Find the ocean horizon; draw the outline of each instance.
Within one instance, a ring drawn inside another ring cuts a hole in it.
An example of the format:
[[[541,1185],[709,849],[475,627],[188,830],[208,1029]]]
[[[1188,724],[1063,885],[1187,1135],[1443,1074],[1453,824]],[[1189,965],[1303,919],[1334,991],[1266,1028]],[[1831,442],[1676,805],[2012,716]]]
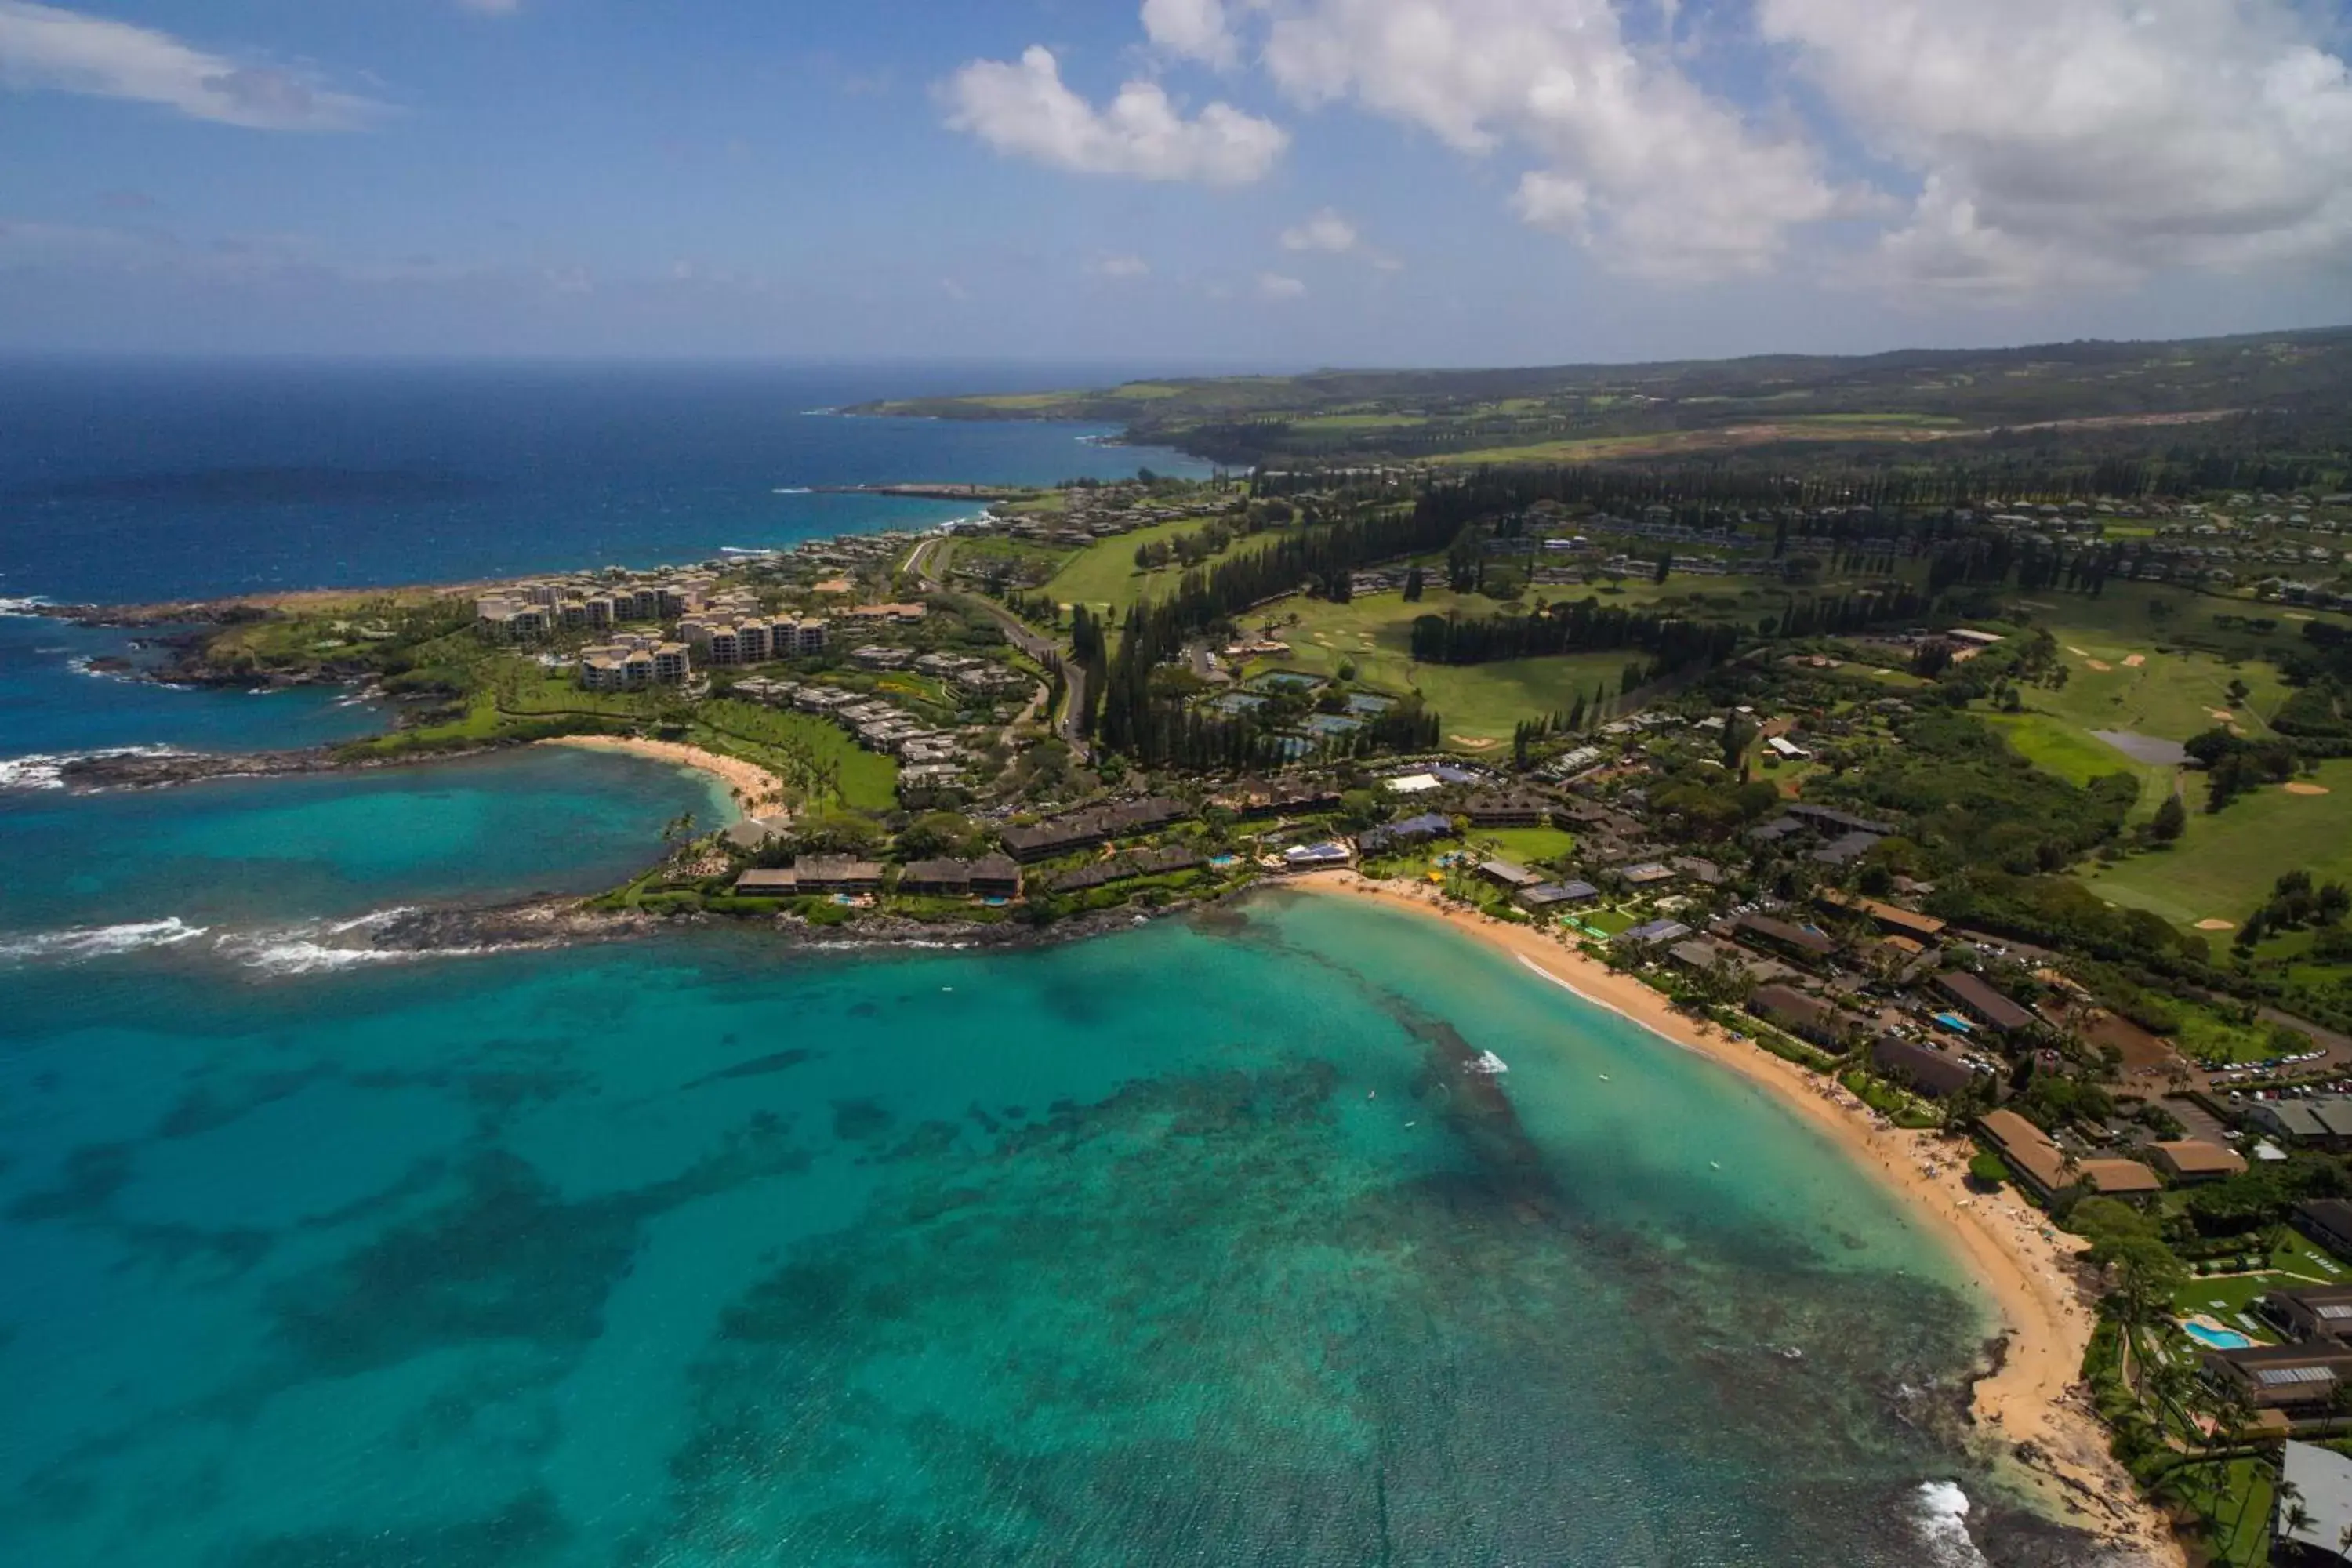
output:
[[[122,604],[296,590],[469,581],[604,564],[640,566],[708,559],[724,548],[769,549],[844,533],[927,529],[975,511],[974,503],[815,492],[818,487],[949,482],[1048,485],[1067,479],[1130,477],[1140,468],[1199,478],[1210,466],[1170,449],[1110,445],[1116,427],[1053,422],[962,423],[889,417],[844,418],[831,411],[879,398],[982,388],[980,366],[811,367],[751,364],[389,363],[272,360],[0,363],[0,601]],[[1056,366],[1004,367],[1018,385],[1050,384]]]

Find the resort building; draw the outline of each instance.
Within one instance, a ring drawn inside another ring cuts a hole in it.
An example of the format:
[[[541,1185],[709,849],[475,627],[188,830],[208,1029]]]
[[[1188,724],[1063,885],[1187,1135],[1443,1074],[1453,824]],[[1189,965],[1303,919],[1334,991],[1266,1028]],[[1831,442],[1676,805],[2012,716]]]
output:
[[[2154,1142],[2147,1151],[2154,1163],[2178,1184],[2190,1184],[2219,1180],[2245,1173],[2248,1164],[2242,1156],[2224,1146],[2202,1140],[2186,1139]]]
[[[674,641],[656,645],[651,655],[651,679],[656,683],[668,684],[683,683],[692,674],[688,651],[685,645]]]
[[[2339,1256],[2352,1257],[2352,1200],[2327,1198],[2298,1203],[2291,1218],[2294,1226],[2324,1248]]]
[[[2244,1396],[2257,1410],[2276,1410],[2290,1418],[2326,1411],[2333,1405],[2339,1384],[2352,1372],[2352,1351],[2326,1344],[2255,1345],[2205,1352],[2202,1359],[2205,1373],[2219,1384]]]
[[[1464,805],[1464,813],[1475,826],[1509,828],[1543,826],[1549,823],[1552,802],[1545,796],[1527,792],[1474,794]]]
[[[1794,1036],[1833,1049],[1843,1049],[1847,1035],[1861,1026],[1862,1020],[1831,1004],[1780,984],[1758,987],[1750,995],[1746,1005],[1751,1014]]]
[[[1359,850],[1367,857],[1454,837],[1455,830],[1450,818],[1439,814],[1426,813],[1368,830],[1358,837]]]
[[[1478,866],[1477,874],[1486,880],[1514,894],[1541,885],[1547,880],[1542,874],[1513,862],[1493,858]]]
[[[1799,926],[1767,916],[1751,914],[1740,917],[1733,927],[1735,937],[1775,949],[1806,964],[1819,964],[1836,953],[1838,946],[1836,940],[1816,928]]]
[[[800,891],[811,893],[852,893],[875,891],[880,887],[884,868],[879,864],[844,856],[815,856],[800,858],[794,868]]]
[[[2262,1298],[2261,1308],[2264,1314],[2299,1341],[2309,1342],[2325,1342],[2341,1346],[2352,1345],[2352,1286],[2327,1286],[2269,1291]]]
[[[1540,913],[1591,901],[1599,896],[1599,889],[1587,882],[1574,880],[1559,883],[1544,883],[1535,887],[1522,889],[1514,894],[1514,902],[1523,909]]]
[[[2074,1161],[2042,1130],[2013,1110],[1997,1109],[1979,1119],[1979,1129],[2022,1185],[2045,1200],[2055,1192],[2077,1185],[2102,1195],[2126,1196],[2153,1194],[2161,1187],[2153,1171],[2131,1160],[2101,1158]]]
[[[2303,1100],[2252,1100],[2245,1104],[2246,1114],[2258,1127],[2300,1144],[2329,1150],[2340,1150],[2352,1145],[2352,1097],[2329,1095]]]
[[[2033,1014],[1973,973],[1963,971],[1947,971],[1937,974],[1935,984],[1966,1016],[1991,1028],[2004,1032],[2021,1032],[2032,1028],[2038,1023]]]
[[[897,887],[900,892],[942,895],[973,895],[984,897],[1016,897],[1021,889],[1022,874],[1018,864],[1000,853],[977,859],[937,858],[909,863],[901,872]]]
[[[740,896],[794,896],[799,890],[798,874],[793,868],[750,868],[740,875],[733,887],[734,893]]]
[[[1961,1091],[1978,1080],[1979,1070],[1959,1057],[1942,1048],[1889,1033],[1880,1035],[1869,1047],[1872,1069],[1928,1099],[1940,1099]]]

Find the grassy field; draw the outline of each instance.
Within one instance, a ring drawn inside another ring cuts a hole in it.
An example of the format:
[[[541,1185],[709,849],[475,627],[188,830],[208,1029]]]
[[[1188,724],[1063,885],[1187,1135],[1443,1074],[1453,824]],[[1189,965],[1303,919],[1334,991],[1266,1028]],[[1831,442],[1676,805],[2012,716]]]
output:
[[[2082,727],[2045,714],[2030,711],[2017,714],[1986,713],[1981,716],[2003,733],[2014,748],[2038,767],[2081,785],[2116,772],[2131,773],[2139,783],[2140,795],[2130,819],[2137,822],[2152,816],[2173,788],[2179,769],[2167,765],[2143,763],[2087,733]]]
[[[1342,663],[1353,664],[1360,682],[1399,694],[1415,689],[1444,717],[1444,738],[1452,747],[1476,752],[1507,744],[1517,721],[1571,708],[1580,691],[1589,698],[1604,682],[1612,695],[1630,655],[1622,651],[1501,661],[1468,667],[1417,664],[1410,655],[1410,627],[1417,614],[1444,614],[1454,596],[1435,590],[1421,604],[1406,605],[1397,594],[1370,595],[1342,605],[1299,598],[1276,607],[1279,621],[1296,612],[1300,624],[1282,628],[1292,655],[1253,668],[1293,668],[1320,676],[1335,676]],[[1460,600],[1465,613],[1489,613],[1496,607],[1488,600]]]
[[[898,765],[891,758],[865,751],[838,725],[813,715],[722,699],[697,704],[688,729],[692,742],[768,767],[803,796],[835,795],[845,804],[863,810],[886,811],[895,805]],[[495,700],[500,711],[512,718],[589,713],[632,725],[658,723],[667,712],[662,693],[584,692],[570,681],[524,667],[507,675]]]
[[[1134,557],[1139,547],[1197,532],[1213,520],[1204,517],[1153,525],[1090,544],[1064,563],[1041,591],[1067,605],[1108,605],[1119,611],[1147,596],[1158,596],[1172,591],[1185,569],[1173,564],[1147,574],[1137,569]],[[1228,550],[1255,548],[1263,541],[1239,540]]]
[[[2218,816],[2203,812],[2201,782],[2191,781],[2188,826],[2180,840],[2169,849],[2136,854],[2112,867],[2089,866],[2080,874],[2091,890],[2115,904],[2147,910],[2184,926],[2210,918],[2240,922],[2265,900],[2277,876],[2290,869],[2307,868],[2316,880],[2352,880],[2352,761],[2326,762],[2311,781],[2331,792],[2324,795],[2292,795],[2284,786],[2269,785],[2237,800]]]
[[[1480,847],[1492,842],[1500,857],[1530,866],[1558,860],[1573,849],[1575,840],[1570,833],[1553,827],[1472,829],[1469,842]]]
[[[2063,689],[2037,689],[2027,693],[2028,706],[2083,730],[2121,730],[2179,742],[2221,724],[2236,723],[2251,736],[2268,733],[2268,719],[2285,699],[2285,689],[2273,666],[2252,658],[2233,663],[2215,655],[2194,652],[2156,653],[2152,642],[2130,647],[2069,633],[2059,637],[2070,674]],[[2251,694],[2242,704],[2230,698],[2231,681],[2242,682]]]
[[[2073,643],[2108,659],[2101,647],[2124,653],[2153,653],[2158,647],[2198,649],[2227,657],[2255,658],[2303,645],[2302,623],[2315,619],[2343,625],[2345,617],[2155,584],[2111,583],[2099,597],[2046,592],[2017,602],[2063,644]],[[2223,617],[2246,621],[2246,625],[2221,625]],[[2259,630],[2250,623],[2269,621],[2269,631]]]

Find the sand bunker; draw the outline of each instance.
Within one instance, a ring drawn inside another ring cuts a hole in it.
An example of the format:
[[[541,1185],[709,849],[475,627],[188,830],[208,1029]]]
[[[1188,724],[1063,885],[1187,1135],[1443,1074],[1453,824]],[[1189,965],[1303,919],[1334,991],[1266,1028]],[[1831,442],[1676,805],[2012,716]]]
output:
[[[1480,750],[1490,749],[1498,743],[1496,740],[1489,738],[1475,738],[1465,737],[1457,734],[1449,738],[1455,743],[1473,750]]]
[[[2230,723],[2234,721],[2234,713],[2229,710],[2208,709],[2209,716],[2218,722]]]
[[[2287,794],[2308,796],[2325,795],[2331,793],[2326,786],[2301,781],[2286,784],[2284,787]]]
[[[2147,656],[2140,654],[2133,654],[2126,658],[2122,662],[2126,668],[2136,668],[2143,667],[2147,660]]]
[[[2230,931],[2235,929],[2233,922],[2219,919],[2207,919],[2196,922],[2195,930],[2215,931]]]
[[[2102,673],[2110,672],[2114,667],[2105,661],[2095,658],[2086,658],[2085,662],[2088,668],[2094,671]]]
[[[2087,651],[2079,647],[2068,644],[2066,651],[2077,657],[2086,658],[2090,657]]]

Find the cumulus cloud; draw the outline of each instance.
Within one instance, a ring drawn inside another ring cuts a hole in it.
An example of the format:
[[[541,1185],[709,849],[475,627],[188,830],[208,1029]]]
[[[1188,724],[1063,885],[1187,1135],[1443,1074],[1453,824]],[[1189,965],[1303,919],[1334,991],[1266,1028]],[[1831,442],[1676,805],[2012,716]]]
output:
[[[1356,226],[1333,208],[1324,207],[1303,222],[1283,231],[1278,239],[1283,248],[1293,251],[1316,251],[1343,255],[1355,248],[1361,237]]]
[[[1256,283],[1256,290],[1259,298],[1271,301],[1285,301],[1303,298],[1307,292],[1307,285],[1300,279],[1271,272],[1259,274]]]
[[[380,115],[382,107],[361,98],[322,89],[301,73],[202,50],[163,32],[24,0],[0,0],[0,88],[58,90],[160,104],[194,118],[259,130],[331,131],[356,129]]]
[[[1127,279],[1148,276],[1151,269],[1145,258],[1130,253],[1119,253],[1097,257],[1088,264],[1088,270],[1096,275],[1111,279]]]
[[[1076,172],[1216,184],[1243,184],[1267,174],[1289,142],[1282,127],[1215,101],[1188,120],[1157,83],[1139,79],[1127,82],[1108,106],[1098,110],[1063,83],[1055,54],[1042,47],[1031,47],[1017,62],[972,61],[962,68],[941,88],[950,128],[976,136],[998,151]]]
[[[2292,0],[1759,0],[1758,21],[1767,40],[1791,47],[1800,68],[1872,148],[1913,170],[1922,184],[1909,221],[1883,238],[1876,256],[1888,275],[1898,279],[2011,292],[2054,283],[2125,279],[2166,266],[2217,268],[2352,254],[2352,78],[2342,57],[2325,51]]]
[[[1655,276],[1708,278],[1765,269],[1785,249],[1790,229],[1839,215],[1852,205],[1824,179],[1815,150],[1795,136],[1764,132],[1733,106],[1707,94],[1670,61],[1632,45],[1612,0],[1276,0],[1262,58],[1268,73],[1290,97],[1308,106],[1343,100],[1421,127],[1469,155],[1523,149],[1543,163],[1521,181],[1514,205],[1523,219],[1570,234],[1622,270]]]
[[[1239,56],[1239,43],[1233,30],[1223,0],[1143,0],[1140,17],[1147,35],[1155,46],[1170,53],[1223,68],[1234,66]]]

